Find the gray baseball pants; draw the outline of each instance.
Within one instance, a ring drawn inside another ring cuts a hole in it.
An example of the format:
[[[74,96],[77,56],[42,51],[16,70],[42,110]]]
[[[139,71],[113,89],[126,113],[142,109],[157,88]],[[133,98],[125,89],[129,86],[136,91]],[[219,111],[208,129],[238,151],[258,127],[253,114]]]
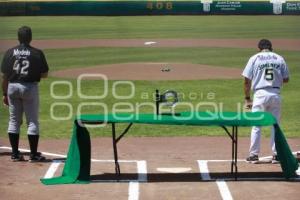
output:
[[[8,88],[8,94],[9,108],[10,116],[9,120],[8,133],[19,134],[20,132],[20,127],[22,124],[23,113],[25,113],[25,116],[27,124],[27,135],[39,135],[39,124],[38,120],[39,108],[39,94],[38,83],[9,83]]]

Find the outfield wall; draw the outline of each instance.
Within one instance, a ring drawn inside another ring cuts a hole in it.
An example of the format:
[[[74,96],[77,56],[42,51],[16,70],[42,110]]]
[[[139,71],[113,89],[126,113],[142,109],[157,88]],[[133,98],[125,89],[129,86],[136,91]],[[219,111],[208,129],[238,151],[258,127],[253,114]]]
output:
[[[270,0],[272,1],[222,1],[201,0],[197,1],[42,1],[38,2],[32,1],[0,1],[0,16],[49,16],[53,15],[58,16],[72,15],[89,16],[113,16],[148,15],[300,15],[300,1]]]

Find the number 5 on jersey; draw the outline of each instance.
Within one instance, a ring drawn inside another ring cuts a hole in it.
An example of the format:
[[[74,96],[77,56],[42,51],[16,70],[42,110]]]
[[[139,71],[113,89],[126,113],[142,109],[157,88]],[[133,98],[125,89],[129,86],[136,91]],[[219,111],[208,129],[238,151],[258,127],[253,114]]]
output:
[[[274,79],[273,68],[266,68],[265,71],[265,80],[272,81]]]
[[[13,66],[13,70],[16,71],[17,74],[26,75],[28,74],[28,70],[30,63],[28,60],[24,60],[20,61],[21,60],[16,60]]]

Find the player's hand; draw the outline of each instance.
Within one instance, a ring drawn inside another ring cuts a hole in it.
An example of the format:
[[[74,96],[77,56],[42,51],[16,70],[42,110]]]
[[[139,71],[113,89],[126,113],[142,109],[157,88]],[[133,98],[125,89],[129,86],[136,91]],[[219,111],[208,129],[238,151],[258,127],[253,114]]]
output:
[[[250,99],[246,99],[245,101],[245,105],[244,106],[246,110],[251,110],[252,109],[253,101]]]
[[[3,96],[3,100],[2,98],[3,102],[3,105],[8,106],[9,106],[8,97],[7,96]]]

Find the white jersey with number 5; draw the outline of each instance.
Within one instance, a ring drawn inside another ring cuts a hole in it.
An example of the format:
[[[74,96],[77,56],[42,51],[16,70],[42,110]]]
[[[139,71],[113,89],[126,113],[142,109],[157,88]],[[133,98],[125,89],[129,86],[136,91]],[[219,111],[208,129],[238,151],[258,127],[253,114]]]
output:
[[[256,54],[250,58],[242,74],[245,77],[252,80],[252,84],[251,88],[255,91],[259,89],[272,88],[280,88],[283,83],[283,79],[289,78],[289,73],[287,65],[283,57],[273,52],[269,51],[263,51]]]

